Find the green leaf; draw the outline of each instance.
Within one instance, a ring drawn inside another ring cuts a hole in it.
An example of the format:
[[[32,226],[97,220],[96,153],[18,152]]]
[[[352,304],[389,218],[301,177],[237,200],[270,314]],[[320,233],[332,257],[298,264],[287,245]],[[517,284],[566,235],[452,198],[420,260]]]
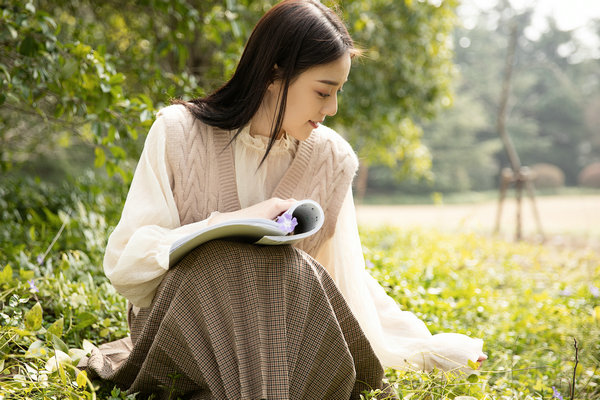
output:
[[[79,388],[83,388],[86,386],[87,382],[87,373],[84,369],[77,374],[76,381],[76,383]]]
[[[17,39],[18,37],[18,33],[12,26],[8,25],[7,27],[13,40]]]
[[[35,14],[36,10],[36,9],[32,2],[28,2],[25,7],[25,9],[31,12],[31,13]]]
[[[47,337],[51,338],[51,334],[57,337],[62,337],[64,326],[64,318],[61,317],[61,318],[57,320],[48,328],[47,333]]]
[[[475,370],[479,369],[480,365],[479,362],[475,362],[471,360],[468,360],[468,365],[471,369]]]
[[[25,357],[44,357],[48,355],[48,350],[45,346],[45,342],[44,342],[40,340],[35,340],[29,347],[25,354]]]
[[[477,374],[472,374],[468,376],[467,381],[471,383],[475,383],[478,382],[478,378],[479,379]]]
[[[21,280],[27,281],[33,279],[35,274],[34,275],[34,271],[29,270],[25,270],[21,268],[19,271],[19,275]]]
[[[38,331],[42,326],[42,309],[41,305],[38,301],[30,310],[25,313],[24,321],[26,329],[30,331]]]
[[[0,273],[0,283],[10,283],[12,280],[13,276],[13,272],[12,267],[8,264],[7,264]]]
[[[100,147],[96,147],[95,150],[95,159],[94,166],[97,168],[102,167],[106,162],[106,156],[104,150]]]
[[[148,109],[144,109],[140,114],[140,122],[143,122],[152,118],[152,113]]]
[[[109,82],[111,85],[120,84],[124,82],[125,81],[125,77],[122,73],[118,73],[114,75],[109,79]]]
[[[118,146],[111,146],[110,149],[111,152],[114,157],[118,159],[124,159],[128,156],[127,155],[125,151],[122,147]]]
[[[19,53],[25,56],[29,57],[33,57],[37,52],[40,46],[34,37],[28,34],[21,42],[18,49]]]
[[[81,330],[93,324],[97,321],[97,317],[96,315],[89,312],[82,312],[78,314],[77,315],[77,320],[78,322],[75,327],[75,330]]]
[[[55,335],[51,334],[51,341],[55,350],[59,350],[65,353],[68,353],[69,349],[67,345],[58,337]]]

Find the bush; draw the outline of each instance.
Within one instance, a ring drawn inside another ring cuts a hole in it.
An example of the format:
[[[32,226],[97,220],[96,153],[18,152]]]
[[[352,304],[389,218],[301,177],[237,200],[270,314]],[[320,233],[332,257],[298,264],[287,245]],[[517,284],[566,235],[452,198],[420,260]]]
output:
[[[583,169],[580,173],[578,177],[578,183],[580,186],[596,188],[600,188],[600,162],[596,162],[589,165]]]
[[[541,163],[537,164],[534,164],[531,168],[534,173],[534,181],[536,188],[543,189],[554,189],[559,188],[564,186],[565,182],[565,176],[562,170],[558,167],[554,165],[545,163]]]

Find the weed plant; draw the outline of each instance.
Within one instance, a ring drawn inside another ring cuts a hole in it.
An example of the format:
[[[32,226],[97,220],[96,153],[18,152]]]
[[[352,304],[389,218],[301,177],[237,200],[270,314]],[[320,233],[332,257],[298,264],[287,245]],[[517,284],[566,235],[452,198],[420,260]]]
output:
[[[383,228],[361,231],[367,267],[404,309],[412,311],[425,321],[432,333],[457,332],[484,339],[488,359],[477,375],[407,372],[388,369],[385,378],[401,399],[424,400],[463,399],[600,399],[600,255],[584,249],[565,250],[524,243],[512,243],[468,233],[450,234],[429,231]],[[102,273],[101,265],[106,239],[118,220],[127,188],[98,180],[91,175],[78,182],[55,187],[33,180],[3,181],[0,187],[1,246],[0,259],[0,399],[133,399],[136,395],[127,395],[109,383],[90,380],[76,365],[92,346],[127,336],[124,298],[116,293]],[[363,395],[364,399],[383,399],[386,395],[374,390]]]

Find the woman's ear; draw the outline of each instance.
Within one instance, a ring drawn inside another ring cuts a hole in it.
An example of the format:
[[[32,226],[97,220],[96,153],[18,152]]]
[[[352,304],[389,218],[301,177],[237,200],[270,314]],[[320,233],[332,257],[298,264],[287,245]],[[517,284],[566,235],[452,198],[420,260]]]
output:
[[[274,80],[268,85],[267,90],[269,92],[272,94],[278,95],[281,89],[281,79],[277,79],[277,78]]]
[[[277,64],[276,64],[272,67],[271,74],[271,83],[281,79],[282,77],[281,71]]]
[[[270,82],[267,88],[267,90],[273,93],[277,93],[279,91],[281,84],[280,86],[281,80],[281,72],[277,64],[275,64],[272,69]]]

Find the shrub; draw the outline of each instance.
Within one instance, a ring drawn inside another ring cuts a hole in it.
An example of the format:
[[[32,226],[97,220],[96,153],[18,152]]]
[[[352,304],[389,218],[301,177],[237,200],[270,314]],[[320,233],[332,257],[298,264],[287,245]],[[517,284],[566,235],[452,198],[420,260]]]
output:
[[[534,181],[536,188],[545,189],[553,189],[563,187],[565,182],[565,176],[562,170],[558,167],[554,165],[545,163],[540,163],[538,164],[534,164],[531,168],[534,173]]]
[[[578,183],[580,186],[596,188],[600,188],[600,162],[596,162],[589,165],[583,169],[580,173],[578,177]]]

